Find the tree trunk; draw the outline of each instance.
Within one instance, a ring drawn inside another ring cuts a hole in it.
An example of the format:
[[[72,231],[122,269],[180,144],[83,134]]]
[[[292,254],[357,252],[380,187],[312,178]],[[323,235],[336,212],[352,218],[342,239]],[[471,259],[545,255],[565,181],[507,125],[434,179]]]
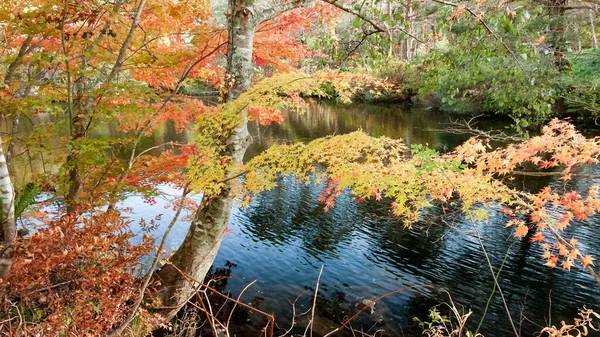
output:
[[[7,166],[9,166],[11,162],[11,160],[13,156],[15,140],[17,136],[20,122],[21,114],[20,110],[15,116],[12,122],[11,137],[10,141],[7,148],[6,158]]]
[[[394,49],[393,35],[391,30],[388,30],[388,46],[387,57],[390,58],[393,56],[393,47]],[[388,0],[387,5],[387,13],[390,18],[392,17],[392,9],[391,0]]]
[[[82,185],[82,181],[78,163],[79,159],[78,141],[85,137],[85,128],[83,124],[83,112],[77,113],[71,121],[72,134],[70,144],[72,147],[67,157],[66,164],[68,168],[69,185],[67,193],[65,197],[65,205],[68,213],[72,212],[75,208],[77,196],[78,196]],[[74,111],[80,111],[78,109]]]
[[[69,185],[67,193],[65,197],[65,203],[68,213],[73,211],[77,203],[77,198],[80,192],[82,185],[82,180],[80,170],[78,164],[80,159],[80,155],[77,142],[87,136],[87,128],[91,125],[94,114],[92,113],[94,98],[90,96],[86,97],[94,87],[98,86],[99,81],[86,76],[81,76],[76,82],[75,88],[77,95],[76,105],[74,110],[74,114],[70,120],[71,125],[71,140],[70,144],[72,148],[68,154],[66,164],[68,168]],[[120,46],[119,53],[110,73],[104,81],[105,86],[110,84],[116,77],[120,71],[125,59],[126,53],[132,42],[134,34],[138,26],[141,14],[144,9],[146,0],[141,0],[133,17],[127,37]],[[82,55],[81,73],[85,74],[88,64],[85,54],[91,52],[96,45],[97,47],[107,34],[110,29],[112,23],[112,19],[119,11],[121,6],[125,4],[126,0],[119,0],[114,3],[111,14],[106,21],[101,33],[94,42],[87,47]]]
[[[10,63],[5,75],[4,82],[5,85],[9,85],[14,79],[16,72],[17,68],[20,66],[23,61],[24,57],[28,51],[31,43],[33,39],[33,35],[29,35],[23,43],[20,48],[16,58]]]
[[[9,174],[7,162],[1,145],[2,141],[0,136],[0,187],[2,194],[2,248],[0,256],[0,278],[6,277],[10,271],[12,264],[10,255],[12,251],[14,241],[16,237],[16,225],[14,209],[14,189]]]
[[[565,13],[565,5],[567,4],[567,0],[550,0],[548,8],[548,14],[552,21],[550,36],[550,41],[554,54],[554,59],[555,67],[561,72],[567,69],[569,65],[569,62],[565,54],[566,48],[565,32],[566,28]]]
[[[162,285],[157,295],[166,309],[159,311],[165,317],[170,320],[194,293],[194,286],[187,277],[198,281],[202,281],[211,267],[219,248],[229,221],[234,200],[231,189],[236,180],[226,182],[219,196],[211,198],[204,197],[196,212],[187,235],[181,246],[170,259],[171,264],[167,264],[156,274]],[[226,101],[233,101],[249,88],[251,84],[253,39],[256,25],[252,19],[250,8],[251,2],[243,0],[230,0],[229,7],[229,38],[227,55],[228,59],[226,80],[229,85],[225,95]],[[247,127],[247,111],[242,111],[242,117],[243,123],[227,141],[226,151],[222,155],[231,156],[234,162],[241,163],[247,148],[251,140]]]
[[[599,48],[598,47],[598,43],[595,28],[595,6],[594,4],[594,8],[590,7],[589,13],[591,29],[592,41],[592,47],[595,49]]]
[[[403,22],[405,26],[406,32],[411,33],[412,27],[412,14],[413,16],[412,7],[412,0],[407,0],[404,6],[404,22]],[[404,39],[401,42],[401,57],[403,60],[410,61],[412,54],[411,56],[412,41],[412,37],[406,35]]]

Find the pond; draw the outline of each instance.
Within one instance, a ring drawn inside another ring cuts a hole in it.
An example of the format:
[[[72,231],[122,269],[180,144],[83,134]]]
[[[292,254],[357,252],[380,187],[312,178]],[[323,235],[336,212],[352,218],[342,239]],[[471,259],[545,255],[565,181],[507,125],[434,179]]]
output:
[[[477,236],[479,232],[495,270],[506,260],[500,279],[503,294],[515,325],[523,336],[532,336],[548,324],[560,325],[561,320],[571,321],[583,304],[597,308],[600,304],[600,289],[590,276],[579,267],[570,272],[543,266],[541,247],[512,238],[510,230],[504,228],[505,218],[500,212],[492,213],[488,223],[472,223],[460,217],[445,216],[439,209],[425,211],[426,220],[408,229],[390,214],[388,203],[369,201],[358,203],[347,193],[340,195],[334,208],[326,212],[317,200],[323,190],[322,186],[298,184],[292,177],[284,177],[275,189],[261,194],[246,210],[236,205],[230,220],[229,228],[213,266],[211,277],[228,276],[215,284],[217,288],[236,297],[252,280],[257,282],[245,291],[241,299],[266,312],[274,313],[281,333],[290,326],[293,313],[292,303],[297,314],[305,312],[311,305],[319,270],[323,270],[318,291],[314,335],[321,336],[339,326],[343,319],[356,313],[364,302],[400,288],[409,287],[376,303],[374,310],[367,309],[352,324],[353,328],[373,333],[382,328],[384,336],[417,336],[421,334],[412,317],[427,319],[428,311],[432,306],[452,300],[460,308],[473,311],[469,325],[472,330],[478,325],[494,284]],[[375,136],[402,138],[408,143],[426,144],[441,151],[449,151],[469,137],[441,131],[449,121],[449,117],[430,111],[387,105],[358,104],[343,106],[321,102],[312,104],[306,113],[289,112],[283,124],[266,126],[250,125],[254,141],[246,155],[250,158],[273,144],[311,140],[323,136],[361,130]],[[488,336],[514,336],[501,299],[496,291],[480,332]],[[572,226],[582,239],[581,249],[586,253],[600,253],[599,219]],[[239,309],[233,319],[236,327],[231,331],[240,336],[258,336],[264,323],[260,316]],[[170,212],[157,205],[149,205],[133,196],[127,203],[140,216],[147,218],[164,213],[167,220]],[[535,191],[544,186],[562,184],[558,178],[531,178],[517,179],[514,183],[521,188]],[[172,232],[167,248],[174,249],[183,241],[189,225],[181,221]],[[297,326],[291,334],[303,335],[309,314],[296,318]],[[508,124],[497,120],[483,120],[479,127],[502,129]],[[574,188],[587,188],[590,181],[573,181]],[[172,132],[165,131],[163,137],[173,137]],[[164,227],[154,234],[161,237]],[[353,335],[348,331],[336,335]],[[174,195],[178,192],[164,188]]]
[[[246,210],[236,205],[230,218],[229,229],[214,263],[210,277],[223,277],[214,287],[235,297],[252,281],[257,281],[243,293],[241,300],[276,316],[280,335],[290,326],[294,310],[299,315],[311,307],[319,270],[323,267],[318,292],[313,336],[322,336],[339,326],[345,318],[354,314],[368,301],[395,290],[408,288],[383,299],[352,322],[352,327],[372,334],[383,329],[382,336],[420,336],[420,330],[412,318],[427,319],[428,310],[435,305],[452,301],[465,311],[472,310],[469,327],[475,330],[481,318],[494,284],[477,236],[479,232],[495,270],[506,260],[500,278],[501,287],[516,328],[525,336],[532,336],[548,324],[560,325],[561,320],[571,321],[583,304],[600,310],[600,289],[590,276],[578,266],[570,272],[543,266],[540,246],[512,238],[510,229],[503,228],[507,218],[499,212],[492,212],[488,223],[472,223],[459,216],[451,216],[436,208],[425,211],[425,220],[408,229],[389,213],[389,203],[368,200],[358,203],[347,192],[341,195],[333,208],[325,213],[323,204],[317,201],[323,190],[322,186],[298,184],[292,177],[284,177],[274,190],[262,193]],[[394,105],[356,104],[345,106],[324,102],[312,102],[307,112],[288,112],[284,123],[267,126],[249,125],[254,141],[245,156],[249,159],[272,145],[299,141],[306,142],[319,137],[361,130],[371,135],[401,138],[409,144],[426,144],[442,152],[451,150],[469,137],[443,132],[451,117],[433,111]],[[168,202],[159,198],[153,204],[133,195],[124,204],[132,210],[130,216],[133,221],[158,218],[160,226],[152,235],[161,238],[173,212]],[[487,336],[514,336],[501,299],[496,291],[480,331]],[[581,238],[581,250],[587,254],[600,255],[600,220],[593,219],[568,228]],[[238,309],[232,320],[232,332],[239,336],[259,336],[264,323],[263,317]],[[193,132],[176,133],[172,125],[165,125],[143,141],[145,148],[171,140],[188,141],[193,139]],[[515,179],[513,184],[519,188],[536,191],[545,186],[558,186],[564,184],[556,177]],[[166,248],[173,251],[182,243],[190,224],[180,220],[171,233]],[[505,121],[482,119],[479,125],[482,129],[503,129],[509,124]],[[107,124],[97,130],[96,137],[122,137],[113,125]],[[296,327],[290,334],[303,335],[309,317],[309,313],[295,318]],[[57,170],[35,161],[25,165],[18,175],[41,170]],[[591,184],[589,180],[573,180],[571,188],[584,190]],[[162,185],[163,192],[176,196],[180,191]],[[579,173],[600,175],[598,166]],[[348,330],[337,336],[353,336]],[[23,132],[28,132],[31,126],[22,125]]]

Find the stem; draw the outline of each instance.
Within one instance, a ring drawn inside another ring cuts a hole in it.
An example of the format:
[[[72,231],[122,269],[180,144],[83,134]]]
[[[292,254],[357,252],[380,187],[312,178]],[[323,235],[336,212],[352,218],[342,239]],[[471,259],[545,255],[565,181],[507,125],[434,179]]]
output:
[[[482,317],[479,323],[475,332],[475,336],[477,336],[480,329],[486,316],[488,310],[496,290],[496,284],[495,284],[486,304],[485,309],[482,315]],[[510,250],[512,247],[516,242],[514,242],[514,243],[510,245],[501,264],[499,269],[495,277],[497,279],[498,279],[501,272],[509,255]]]
[[[516,337],[520,336],[513,321],[507,304],[503,293],[497,278],[496,274],[493,269],[493,267],[486,249],[484,245],[479,232],[475,226],[474,219],[473,221],[472,215],[469,215],[469,218],[474,229],[479,243],[486,260],[488,266],[490,270],[492,276],[494,280],[495,285],[494,290],[497,287],[499,293],[502,299],[503,304],[506,312],[508,316],[511,326]]]
[[[316,305],[316,300],[317,298],[319,285],[324,266],[323,264],[320,269],[320,270],[317,281],[313,300],[313,304],[311,309],[310,332],[310,337],[314,336],[313,335],[314,317],[314,316]]]

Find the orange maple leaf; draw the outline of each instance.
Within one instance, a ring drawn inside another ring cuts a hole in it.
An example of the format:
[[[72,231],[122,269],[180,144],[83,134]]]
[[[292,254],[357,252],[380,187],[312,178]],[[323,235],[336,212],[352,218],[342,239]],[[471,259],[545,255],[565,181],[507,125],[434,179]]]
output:
[[[537,233],[531,238],[531,242],[543,242],[545,239],[544,235],[541,233]]]
[[[557,262],[558,262],[558,258],[555,256],[551,256],[547,259],[549,260],[543,265],[549,266],[547,267],[553,268],[555,267]]]
[[[595,266],[594,265],[593,261],[596,260],[595,258],[590,255],[588,255],[584,257],[582,263],[583,267],[591,266]]]
[[[571,267],[574,265],[572,260],[568,258],[562,261],[561,266],[562,268],[567,270],[570,271]]]
[[[524,237],[528,232],[528,228],[526,225],[520,224],[519,224],[515,232],[515,237],[520,238]]]

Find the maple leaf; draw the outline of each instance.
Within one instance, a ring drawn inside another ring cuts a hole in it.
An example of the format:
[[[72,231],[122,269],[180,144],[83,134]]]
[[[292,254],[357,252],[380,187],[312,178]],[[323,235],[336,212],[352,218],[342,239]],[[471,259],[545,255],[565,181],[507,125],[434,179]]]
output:
[[[568,174],[564,174],[566,175],[563,175],[559,178],[564,181],[568,181],[572,179],[572,175]]]
[[[539,233],[537,233],[531,237],[531,242],[542,242],[546,239],[545,238],[543,234],[538,232]]]
[[[527,234],[529,230],[527,226],[523,224],[519,224],[514,234],[516,238],[522,238]]]
[[[565,246],[567,245],[560,245],[559,250],[559,255],[563,256],[567,256],[569,253],[569,249]]]
[[[543,265],[550,267],[550,268],[554,268],[556,265],[558,261],[558,258],[555,256],[551,256],[547,259],[549,260]]]
[[[561,266],[562,268],[568,270],[569,272],[571,268],[574,264],[572,260],[568,258],[562,261]]]
[[[514,219],[509,220],[505,225],[505,228],[511,227],[511,226],[516,224],[519,225],[525,224],[521,220],[513,218]]]
[[[573,251],[572,249],[568,255],[567,254],[568,258],[575,260],[579,255],[579,250],[577,249],[573,249]]]
[[[582,263],[583,267],[591,266],[595,266],[593,262],[596,259],[590,255],[586,255],[583,259]]]

